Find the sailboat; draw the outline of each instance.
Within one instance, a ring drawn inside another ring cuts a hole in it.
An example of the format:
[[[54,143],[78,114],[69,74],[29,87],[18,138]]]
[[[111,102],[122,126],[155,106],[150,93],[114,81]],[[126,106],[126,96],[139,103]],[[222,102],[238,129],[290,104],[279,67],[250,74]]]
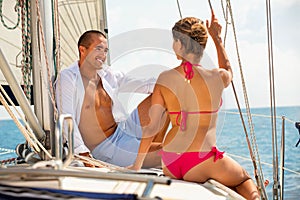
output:
[[[5,25],[5,20],[15,19],[1,14],[2,18],[5,19],[1,29],[15,29],[16,38],[21,37],[19,46],[15,46],[13,53],[8,56],[5,52],[7,48],[1,45],[0,58],[0,65],[2,73],[2,78],[6,81],[1,85],[7,85],[0,95],[1,103],[7,110],[26,139],[25,143],[17,146],[16,152],[19,157],[11,164],[4,166],[0,169],[0,190],[1,198],[24,198],[47,199],[85,198],[108,199],[193,199],[197,198],[206,199],[244,199],[240,195],[214,180],[210,180],[203,184],[194,183],[171,179],[163,176],[161,170],[157,169],[142,170],[138,172],[134,172],[96,160],[74,155],[72,147],[72,136],[73,126],[72,115],[58,115],[54,98],[53,84],[59,75],[60,69],[67,66],[77,58],[76,48],[76,42],[83,30],[92,29],[102,30],[109,36],[107,20],[106,5],[105,0],[55,0],[51,1],[45,0],[30,0],[32,1],[1,2],[1,6],[11,8],[15,5],[16,10],[15,14],[17,19],[15,27]],[[128,44],[126,49],[120,49],[108,59],[108,62],[119,56],[123,55],[132,49],[141,47]],[[62,140],[63,124],[67,124],[70,144],[68,150],[64,146]],[[8,105],[19,105],[24,115],[17,117]],[[261,188],[262,199],[267,199],[263,182],[263,177],[258,177],[258,183]],[[82,162],[90,162],[102,167],[98,168],[89,168],[83,167]],[[4,95],[10,90],[15,98],[14,102],[10,100],[9,95]],[[136,33],[126,33],[134,39]],[[3,43],[12,48],[9,40]],[[114,46],[113,39],[109,45]],[[158,49],[162,46],[167,44],[159,44]],[[22,58],[18,55],[21,51]]]

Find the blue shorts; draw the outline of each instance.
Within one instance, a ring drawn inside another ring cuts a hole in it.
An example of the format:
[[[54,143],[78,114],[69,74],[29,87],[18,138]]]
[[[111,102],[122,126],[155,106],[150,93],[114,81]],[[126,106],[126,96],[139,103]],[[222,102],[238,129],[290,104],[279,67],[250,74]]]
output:
[[[93,157],[99,160],[112,164],[124,167],[132,165],[135,161],[139,148],[142,135],[142,129],[140,125],[140,122],[137,109],[135,109],[130,115],[127,120],[119,123],[117,128],[115,132],[109,137],[96,147],[92,152]]]

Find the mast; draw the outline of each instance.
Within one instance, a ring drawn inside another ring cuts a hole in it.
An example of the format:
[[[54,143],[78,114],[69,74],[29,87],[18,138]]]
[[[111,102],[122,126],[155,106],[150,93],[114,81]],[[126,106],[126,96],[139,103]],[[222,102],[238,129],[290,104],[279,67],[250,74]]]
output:
[[[45,134],[37,119],[35,114],[34,114],[26,97],[22,89],[9,65],[2,52],[1,47],[0,49],[0,67],[4,76],[11,88],[20,106],[26,117],[38,140],[42,140],[44,138]]]
[[[42,127],[47,134],[47,139],[51,139],[50,133],[54,133],[54,127],[53,106],[51,102],[51,90],[50,84],[54,81],[54,77],[55,69],[54,71],[53,40],[53,29],[52,6],[52,1],[46,0],[42,0],[37,4],[38,1],[34,0],[31,0],[31,18],[32,24],[31,28],[32,44],[32,59],[33,81],[33,89],[34,91],[33,96],[35,104],[34,111]],[[47,149],[51,148],[48,145]]]

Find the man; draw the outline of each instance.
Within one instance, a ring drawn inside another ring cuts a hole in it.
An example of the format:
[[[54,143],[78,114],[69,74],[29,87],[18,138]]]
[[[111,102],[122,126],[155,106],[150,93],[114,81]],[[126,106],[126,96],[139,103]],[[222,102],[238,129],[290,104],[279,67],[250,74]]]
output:
[[[151,104],[149,96],[127,117],[125,111],[117,97],[117,93],[122,89],[127,89],[127,92],[134,92],[151,93],[155,84],[155,80],[151,79],[146,82],[143,80],[136,80],[126,76],[120,72],[114,72],[109,68],[103,68],[103,63],[105,62],[108,51],[108,46],[106,36],[101,32],[94,30],[86,31],[78,40],[79,60],[74,63],[68,68],[61,71],[56,90],[56,97],[58,108],[60,114],[67,113],[72,115],[75,121],[74,134],[74,149],[76,154],[87,155],[90,153],[97,159],[113,164],[121,166],[129,166],[133,164],[136,158],[139,147],[142,134],[142,126],[149,124],[149,120],[148,112]],[[160,162],[160,157],[155,153],[151,153],[147,156],[144,167],[148,167],[157,166]],[[160,149],[160,143],[153,143],[151,152]],[[163,141],[158,137],[156,141]],[[163,132],[168,127],[165,126]]]

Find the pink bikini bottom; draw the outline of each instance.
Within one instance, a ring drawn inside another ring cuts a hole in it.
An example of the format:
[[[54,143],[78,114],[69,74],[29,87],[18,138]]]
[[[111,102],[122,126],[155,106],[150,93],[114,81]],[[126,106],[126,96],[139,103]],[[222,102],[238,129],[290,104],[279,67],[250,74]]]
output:
[[[160,153],[162,157],[162,160],[165,165],[170,172],[178,179],[182,179],[185,174],[192,168],[197,165],[203,162],[213,156],[216,156],[214,157],[214,161],[215,163],[218,159],[222,159],[223,157],[224,152],[220,152],[216,147],[212,147],[212,150],[208,152],[187,152],[181,153],[161,151]]]

